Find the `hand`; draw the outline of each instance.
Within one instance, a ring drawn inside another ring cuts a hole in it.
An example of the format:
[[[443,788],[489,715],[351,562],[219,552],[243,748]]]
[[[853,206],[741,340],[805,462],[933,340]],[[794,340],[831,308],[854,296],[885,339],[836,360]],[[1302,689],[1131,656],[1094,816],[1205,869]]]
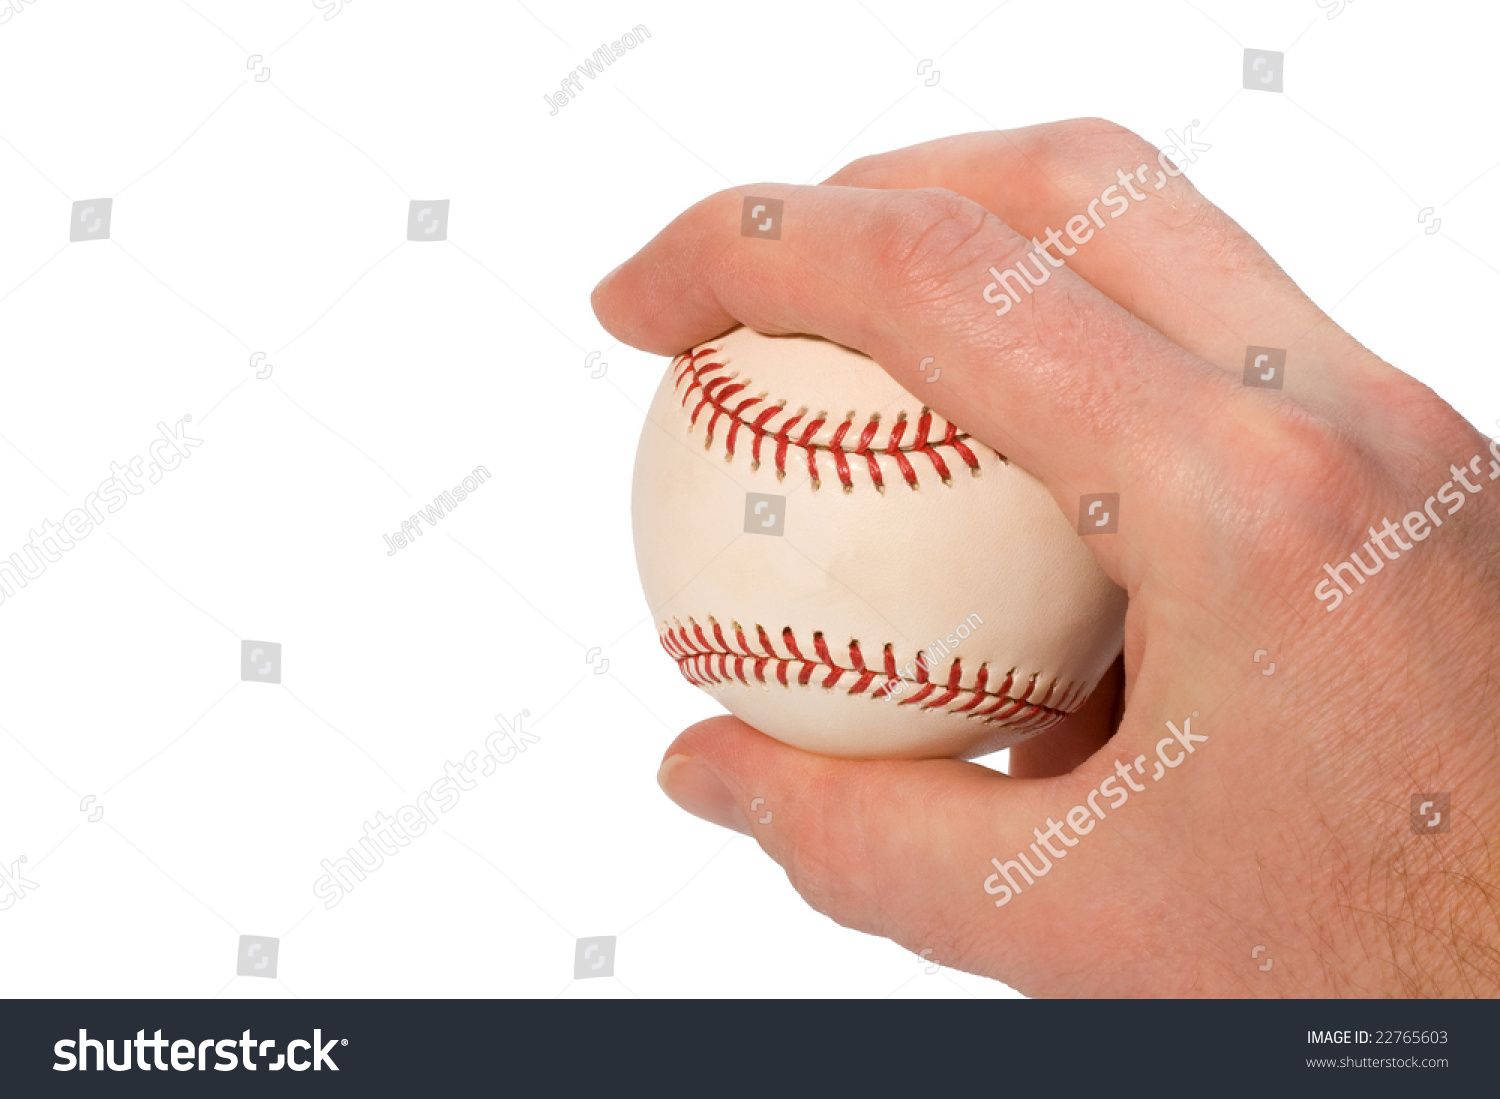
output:
[[[1120,493],[1119,532],[1086,539],[1103,567],[1130,595],[1122,667],[1066,725],[1014,749],[1009,776],[960,760],[852,763],[790,749],[725,716],[691,727],[668,750],[659,781],[690,812],[754,836],[811,905],[840,922],[1040,996],[1494,996],[1500,993],[1500,691],[1500,451],[1431,391],[1370,353],[1316,308],[1248,235],[1178,174],[1157,185],[1158,150],[1112,123],[1088,120],[942,140],[853,163],[820,187],[763,184],[713,195],[685,213],[595,289],[594,310],[615,336],[649,352],[672,355],[741,323],[767,333],[813,332],[866,353],[933,407],[1039,477],[1071,520],[1084,493]],[[1086,243],[1047,244],[1066,264],[998,313],[995,279],[1117,183],[1124,175],[1144,198],[1095,209],[1103,223]],[[780,242],[739,236],[745,193],[785,199]],[[1249,345],[1287,350],[1281,390],[1244,384]],[[1427,830],[1412,795],[1449,793],[1448,831]],[[922,386],[917,364],[930,355],[942,366],[941,384]],[[755,797],[775,811],[769,823],[749,823]]]

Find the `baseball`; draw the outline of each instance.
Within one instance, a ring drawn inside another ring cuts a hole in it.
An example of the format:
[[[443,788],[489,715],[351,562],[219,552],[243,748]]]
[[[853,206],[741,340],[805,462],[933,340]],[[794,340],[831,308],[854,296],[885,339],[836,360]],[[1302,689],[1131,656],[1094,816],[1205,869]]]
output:
[[[633,478],[633,529],[639,572],[661,643],[685,677],[747,723],[788,745],[832,756],[876,758],[971,756],[1009,746],[1051,727],[1083,704],[1121,649],[1126,596],[1103,572],[1051,495],[1036,479],[928,408],[866,356],[816,337],[764,335],[740,327],[673,360],[648,410]]]

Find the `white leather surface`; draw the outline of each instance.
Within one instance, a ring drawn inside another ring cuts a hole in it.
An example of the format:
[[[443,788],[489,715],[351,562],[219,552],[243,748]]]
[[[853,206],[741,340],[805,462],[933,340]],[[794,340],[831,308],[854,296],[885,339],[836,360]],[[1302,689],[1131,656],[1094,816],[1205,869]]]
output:
[[[828,450],[814,451],[821,483],[814,488],[800,439],[818,412],[829,416],[809,442],[826,447],[849,412],[855,413],[842,445],[853,451],[873,413],[881,414],[870,448],[885,448],[902,411],[907,416],[902,446],[912,445],[923,407],[869,358],[813,337],[769,337],[741,328],[695,350],[713,349],[676,385],[686,359],[674,360],[651,405],[636,460],[633,506],[635,549],[646,598],[669,652],[703,651],[743,653],[732,624],[738,623],[752,653],[763,651],[757,627],[763,628],[776,656],[792,657],[781,632],[790,626],[803,660],[761,665],[751,656],[692,656],[678,661],[686,674],[742,719],[785,743],[830,755],[854,757],[925,757],[975,754],[1025,739],[1082,704],[1121,648],[1126,595],[1104,575],[1070,523],[1038,481],[975,440],[965,441],[981,469],[974,477],[957,447],[935,447],[951,474],[945,486],[927,454],[907,452],[915,490],[892,455],[877,456],[885,491],[876,490],[865,456],[849,456],[846,491]],[[923,698],[917,671],[901,671],[904,691],[893,699],[880,694],[884,673],[856,695],[850,640],[872,671],[883,671],[886,644],[899,670],[928,650],[931,678],[946,686],[954,659],[960,661],[959,695],[934,687]],[[747,492],[786,496],[783,535],[745,533]],[[752,469],[750,423],[781,400],[786,404],[766,421],[759,469]],[[805,406],[808,412],[787,435],[784,479],[775,470],[775,432]],[[954,633],[961,622],[972,632],[944,657],[931,644]],[[1010,675],[1009,697],[1048,701],[1047,711],[1004,702],[995,694]],[[813,650],[820,630],[833,665],[848,669],[827,687],[832,670]],[[763,394],[741,414],[732,457],[727,454],[731,411]],[[706,403],[690,424],[706,390],[720,399],[711,445],[704,444],[717,407]],[[949,425],[934,414],[926,438],[939,441]],[[981,667],[989,694],[975,701]],[[695,376],[704,382],[682,404]]]

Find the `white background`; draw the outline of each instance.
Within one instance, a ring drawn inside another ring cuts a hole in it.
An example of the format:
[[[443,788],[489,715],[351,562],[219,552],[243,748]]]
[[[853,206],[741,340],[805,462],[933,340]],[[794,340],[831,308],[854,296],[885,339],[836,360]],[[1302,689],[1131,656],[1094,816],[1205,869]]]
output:
[[[658,646],[635,577],[629,530],[630,465],[643,411],[665,362],[613,344],[588,310],[592,284],[691,202],[731,184],[816,181],[853,157],[964,131],[1102,114],[1161,144],[1196,118],[1208,150],[1189,171],[1196,184],[1255,235],[1322,307],[1381,356],[1430,383],[1489,434],[1500,407],[1491,323],[1500,282],[1500,157],[1493,56],[1500,16],[1487,4],[1140,2],[628,4],[257,0],[33,0],[0,27],[0,557],[67,511],[184,414],[204,444],[0,606],[0,861],[38,884],[0,914],[0,994],[79,996],[992,996],[1013,994],[999,984],[931,967],[895,946],[838,927],[805,906],[755,844],[684,815],[659,794],[653,775],[670,737],[717,706],[686,685]],[[376,812],[403,805],[523,708],[539,739],[330,910],[311,886]],[[419,542],[391,557],[381,536],[480,464],[496,476]],[[553,117],[544,99],[595,47],[642,23],[651,33]],[[1240,90],[1244,47],[1287,51],[1284,94]],[[618,935],[614,979],[573,980],[576,937]],[[280,938],[277,979],[235,977],[240,934]],[[282,685],[240,681],[242,638],[283,645]],[[109,240],[67,243],[74,200],[113,198]],[[450,199],[446,242],[405,241],[412,200]],[[593,380],[584,357],[598,350],[609,372]]]

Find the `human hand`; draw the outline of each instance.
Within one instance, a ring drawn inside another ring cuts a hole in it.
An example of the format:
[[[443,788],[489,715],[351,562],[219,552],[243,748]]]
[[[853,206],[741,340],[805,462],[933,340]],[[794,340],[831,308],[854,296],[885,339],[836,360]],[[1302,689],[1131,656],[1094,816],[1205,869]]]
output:
[[[754,836],[811,905],[840,922],[1036,995],[1493,996],[1500,992],[1499,872],[1490,851],[1500,844],[1500,708],[1490,680],[1500,649],[1500,452],[1433,392],[1370,353],[1315,307],[1249,236],[1179,175],[1156,185],[1156,148],[1106,121],[1082,120],[1002,133],[963,135],[855,162],[818,188],[765,184],[716,194],[690,209],[595,289],[595,312],[617,338],[650,352],[672,355],[741,323],[767,333],[815,333],[866,353],[935,409],[1039,477],[1071,520],[1085,493],[1120,493],[1119,531],[1086,539],[1105,571],[1129,593],[1123,663],[1065,725],[1013,749],[1008,776],[964,761],[841,761],[798,752],[726,716],[691,727],[669,749],[658,780],[690,812]],[[1126,177],[1143,195],[1099,227],[1038,285],[1000,310],[992,267],[1003,273]],[[739,236],[744,194],[785,199],[780,242]],[[1281,390],[1244,384],[1249,346],[1286,349]],[[1412,795],[1450,794],[1449,828],[1427,831]],[[922,386],[917,364],[929,356],[942,366],[941,384]],[[757,797],[775,812],[766,824],[748,808]]]

